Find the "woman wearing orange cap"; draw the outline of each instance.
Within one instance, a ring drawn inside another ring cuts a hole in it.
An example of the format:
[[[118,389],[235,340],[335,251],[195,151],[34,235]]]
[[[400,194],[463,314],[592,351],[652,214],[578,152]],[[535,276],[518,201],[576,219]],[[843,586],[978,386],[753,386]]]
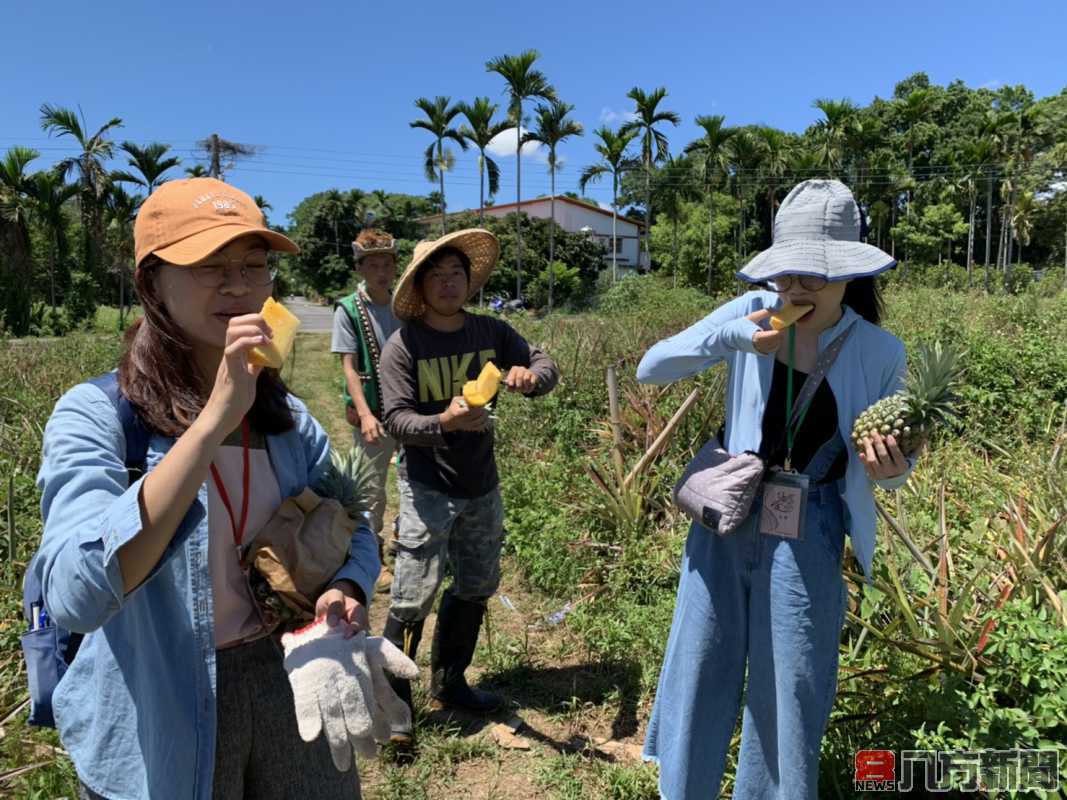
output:
[[[252,538],[285,499],[317,485],[330,463],[328,437],[300,400],[289,393],[276,370],[250,364],[249,351],[270,341],[272,332],[258,311],[273,290],[269,250],[298,251],[289,239],[265,227],[261,213],[247,194],[219,181],[204,178],[168,182],[146,200],[136,220],[137,287],[145,314],[130,328],[117,374],[117,387],[149,434],[142,478],[127,472],[127,440],[116,402],[91,381],[74,387],[59,400],[46,428],[39,482],[45,526],[42,545],[30,568],[42,588],[44,606],[56,626],[85,634],[78,653],[52,695],[56,723],[87,797],[358,798],[358,772],[334,769],[325,736],[305,743],[298,734],[293,697],[280,650],[251,598],[234,544]],[[316,611],[350,636],[367,625],[366,608],[379,568],[376,540],[364,525],[352,533],[349,556],[317,603]]]

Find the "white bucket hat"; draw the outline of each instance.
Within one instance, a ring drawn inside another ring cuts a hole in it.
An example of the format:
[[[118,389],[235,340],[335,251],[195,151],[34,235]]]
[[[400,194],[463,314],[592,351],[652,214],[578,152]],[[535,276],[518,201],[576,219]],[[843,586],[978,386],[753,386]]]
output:
[[[773,245],[750,260],[737,275],[740,279],[753,283],[762,283],[787,275],[809,275],[821,277],[831,282],[873,276],[895,267],[897,263],[893,257],[878,248],[860,241],[864,225],[859,207],[849,189],[837,180],[807,180],[795,186],[784,200],[774,222]]]

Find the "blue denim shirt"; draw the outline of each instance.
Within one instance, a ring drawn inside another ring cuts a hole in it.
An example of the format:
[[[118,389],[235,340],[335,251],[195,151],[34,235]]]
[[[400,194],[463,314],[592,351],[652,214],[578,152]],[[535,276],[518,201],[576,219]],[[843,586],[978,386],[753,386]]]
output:
[[[759,450],[762,438],[762,421],[772,382],[775,356],[757,353],[752,337],[760,327],[745,317],[758,310],[777,308],[782,304],[776,292],[754,291],[732,300],[689,328],[653,346],[640,361],[637,373],[639,382],[662,384],[697,374],[725,360],[728,366],[726,398],[726,449],[732,453]],[[838,428],[844,440],[850,443],[853,422],[868,406],[902,388],[906,366],[904,345],[894,335],[863,319],[846,305],[841,320],[818,336],[821,351],[852,322],[857,323],[826,377],[838,408]],[[850,444],[847,471],[841,485],[848,528],[856,556],[870,581],[875,548],[876,516],[871,483],[856,452]],[[872,482],[885,489],[897,489],[905,483],[915,462],[909,460],[909,470],[902,476]]]
[[[100,389],[88,383],[75,386],[59,400],[45,429],[42,462],[37,481],[42,493],[43,543],[32,564],[42,583],[46,608],[59,626],[87,634],[75,659],[57,687],[53,700],[57,728],[83,782],[92,790],[113,800],[140,798],[211,798],[215,749],[215,654],[212,583],[208,559],[207,486],[203,484],[156,567],[139,587],[125,594],[117,551],[142,530],[138,496],[142,478],[127,488],[124,433],[112,403]],[[289,395],[296,426],[288,432],[267,437],[267,450],[284,499],[319,481],[330,461],[328,436],[299,399]],[[375,536],[363,524],[354,531],[349,558],[336,576],[356,582],[369,602],[380,567]],[[176,440],[156,435],[149,441],[146,472],[153,470]]]

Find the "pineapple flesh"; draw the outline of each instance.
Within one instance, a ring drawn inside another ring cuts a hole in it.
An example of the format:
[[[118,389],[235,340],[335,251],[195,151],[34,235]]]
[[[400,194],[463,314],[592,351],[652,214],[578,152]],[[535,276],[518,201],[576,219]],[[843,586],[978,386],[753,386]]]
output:
[[[961,358],[954,349],[937,342],[930,346],[920,346],[910,366],[904,389],[871,405],[855,421],[852,434],[853,444],[858,451],[864,450],[864,438],[877,431],[883,436],[893,435],[905,456],[912,455],[924,443],[935,425],[949,422],[955,415],[953,409],[962,372]]]

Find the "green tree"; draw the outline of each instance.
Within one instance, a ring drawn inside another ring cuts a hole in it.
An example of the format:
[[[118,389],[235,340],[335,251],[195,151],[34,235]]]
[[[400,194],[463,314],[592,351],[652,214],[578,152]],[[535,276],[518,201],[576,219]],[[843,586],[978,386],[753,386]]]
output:
[[[603,125],[594,133],[601,140],[594,147],[601,157],[601,162],[588,167],[582,173],[579,180],[580,190],[584,193],[588,183],[597,181],[605,175],[610,175],[612,179],[613,198],[612,203],[612,242],[611,246],[612,266],[612,282],[617,281],[617,234],[618,194],[620,178],[624,171],[635,168],[639,163],[628,154],[629,145],[638,136],[635,131],[625,132],[615,132]]]
[[[200,177],[208,177],[207,169],[202,164],[196,164],[191,167],[187,167],[184,171],[188,176],[193,178]]]
[[[510,125],[505,121],[494,122],[493,118],[498,109],[498,105],[492,103],[488,97],[479,97],[471,104],[461,103],[460,108],[468,123],[460,129],[460,134],[478,150],[479,156],[478,164],[480,188],[479,222],[484,223],[486,177],[488,176],[489,196],[495,196],[499,190],[500,169],[497,163],[486,155],[486,149],[495,137],[509,129]]]
[[[762,177],[766,187],[767,197],[769,230],[772,237],[776,208],[776,193],[783,184],[784,177],[791,168],[794,144],[789,134],[769,126],[759,126],[753,131],[762,150]]]
[[[18,146],[10,148],[0,163],[0,264],[3,290],[2,323],[15,336],[25,336],[29,331],[31,306],[32,262],[30,247],[29,224],[33,208],[32,183],[26,171],[27,166],[39,156],[38,152],[29,148]]]
[[[180,158],[173,156],[166,156],[170,146],[159,142],[154,142],[142,147],[130,141],[124,141],[120,148],[129,155],[128,165],[137,170],[137,175],[124,171],[115,171],[111,173],[112,181],[133,183],[145,188],[148,195],[160,184],[166,180],[163,176],[167,171],[180,165]]]
[[[679,275],[678,250],[678,229],[683,217],[684,203],[700,199],[693,177],[693,165],[686,159],[676,160],[668,156],[668,161],[655,175],[652,188],[655,203],[671,226],[671,245],[670,252],[673,285],[677,288]]]
[[[441,199],[441,236],[446,233],[446,210],[444,180],[444,174],[453,164],[451,155],[444,147],[444,140],[448,139],[456,143],[465,151],[469,147],[461,132],[452,126],[453,121],[462,111],[462,104],[450,105],[451,99],[445,96],[437,96],[432,101],[426,98],[419,98],[414,104],[426,115],[426,119],[420,119],[410,122],[410,127],[426,130],[435,136],[435,141],[425,150],[424,170],[428,181],[438,180]]]
[[[67,253],[67,240],[66,236],[67,222],[64,210],[67,204],[79,191],[78,184],[67,184],[60,173],[54,169],[36,173],[33,177],[32,193],[36,218],[44,230],[48,245],[48,265],[50,289],[50,304],[53,308],[57,305],[56,282],[56,271],[60,260],[65,258]]]
[[[697,159],[707,201],[707,293],[712,294],[715,257],[715,190],[722,179],[727,175],[730,165],[730,153],[729,144],[735,133],[734,129],[728,128],[724,125],[725,117],[721,115],[705,115],[696,117],[696,122],[703,130],[703,136],[685,147],[685,152]]]
[[[621,131],[637,133],[641,139],[641,150],[640,157],[644,167],[645,189],[645,215],[646,225],[643,243],[647,260],[651,260],[649,237],[653,220],[652,197],[652,176],[654,163],[666,161],[669,151],[668,140],[665,134],[655,126],[665,123],[675,126],[679,125],[681,120],[678,114],[672,111],[659,110],[658,105],[667,97],[667,91],[664,86],[647,93],[638,87],[633,87],[626,96],[634,101],[636,118],[624,124]]]
[[[759,191],[764,152],[760,142],[751,128],[739,128],[730,140],[729,149],[735,192],[739,209],[739,222],[736,230],[738,269],[747,257],[750,234],[747,224],[747,211],[750,200],[750,196],[754,197]]]
[[[257,207],[263,214],[265,223],[268,224],[267,215],[267,210],[273,210],[273,206],[261,195],[257,194],[253,196],[253,200]]]
[[[536,111],[536,128],[526,134],[522,142],[536,142],[547,147],[549,151],[548,164],[551,184],[549,242],[549,264],[555,264],[555,177],[560,165],[557,155],[558,145],[569,137],[583,135],[583,126],[567,116],[575,107],[557,100],[553,100],[545,104],[538,104]],[[548,311],[552,312],[554,281],[557,271],[549,268],[548,297]]]
[[[109,189],[105,199],[106,227],[111,239],[111,251],[113,258],[112,270],[119,276],[119,330],[125,329],[125,321],[127,306],[126,287],[132,273],[134,254],[133,224],[138,210],[144,198],[138,194],[129,194],[121,186],[113,184]]]
[[[708,205],[702,198],[691,200],[681,198],[678,202],[677,223],[666,212],[659,216],[653,228],[651,237],[654,259],[663,262],[677,257],[677,278],[679,284],[707,290],[708,278],[707,227],[712,223],[716,229],[711,286],[712,293],[722,292],[734,286],[735,254],[729,235],[739,222],[737,205],[730,202],[730,196],[717,191],[714,221],[709,223]]]
[[[102,206],[104,196],[110,184],[110,178],[105,162],[114,156],[114,143],[108,138],[109,132],[124,125],[120,118],[112,118],[90,135],[84,118],[67,109],[45,103],[40,108],[40,123],[45,132],[59,137],[68,136],[76,140],[81,150],[79,154],[61,160],[56,167],[65,178],[73,172],[77,174],[81,188],[79,196],[83,231],[83,258],[82,269],[102,285],[101,254],[103,233],[102,226]]]
[[[492,59],[485,64],[487,72],[496,73],[506,81],[509,98],[509,114],[516,130],[516,213],[521,215],[521,139],[523,120],[523,102],[528,99],[538,99],[550,101],[556,98],[555,90],[541,71],[533,68],[540,55],[536,50],[527,50],[517,55],[505,55]],[[519,246],[516,250],[516,298],[522,298],[522,269],[521,224],[516,223],[516,234],[519,238]]]
[[[812,106],[823,112],[824,118],[815,123],[815,137],[818,144],[818,152],[822,163],[829,171],[830,177],[839,177],[843,172],[843,165],[846,153],[850,128],[853,124],[857,111],[855,104],[850,100],[816,99]]]

